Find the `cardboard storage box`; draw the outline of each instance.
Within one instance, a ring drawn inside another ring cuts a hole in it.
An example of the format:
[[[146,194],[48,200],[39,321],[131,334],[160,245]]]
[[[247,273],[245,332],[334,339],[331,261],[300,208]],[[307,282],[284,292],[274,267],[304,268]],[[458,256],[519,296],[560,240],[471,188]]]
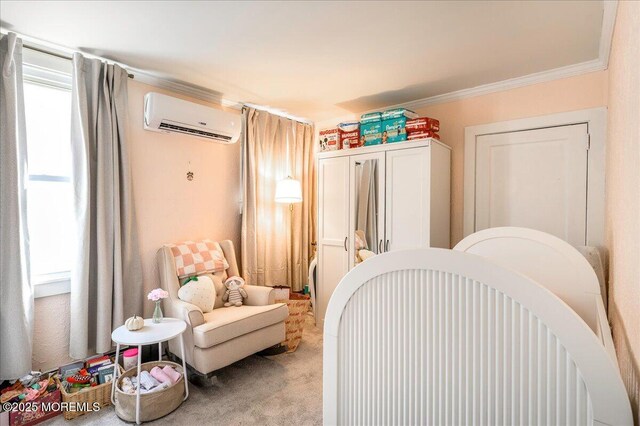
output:
[[[62,414],[61,399],[61,391],[58,389],[33,400],[35,409],[27,411],[13,411],[9,413],[9,426],[29,426],[37,424]],[[54,410],[45,411],[43,408],[43,403],[50,408],[54,408]]]
[[[410,134],[415,132],[419,132],[432,131],[437,133],[440,129],[439,120],[434,119],[427,117],[419,117],[421,118],[411,119],[407,120],[406,125],[406,131]]]
[[[359,122],[348,122],[344,123],[340,123],[338,126],[339,134],[339,139],[342,149],[355,148],[360,146],[360,139]]]
[[[360,129],[361,139],[363,139],[364,146],[377,145],[382,143],[382,121],[373,121],[375,122],[361,123]]]
[[[371,113],[366,113],[361,115],[360,122],[361,125],[365,123],[378,122],[382,121],[381,115],[382,117],[382,112],[369,112]]]
[[[433,131],[425,131],[423,132],[417,132],[409,133],[407,137],[407,140],[413,140],[429,138],[433,138],[439,140],[440,140],[440,135],[436,133]]]
[[[394,108],[396,109],[385,110],[381,115],[381,120],[385,121],[386,120],[401,118],[403,117],[407,119],[413,119],[418,118],[418,115],[414,112],[410,110],[403,108]]]
[[[333,128],[329,129],[319,130],[319,139],[320,147],[321,151],[329,151],[338,150],[342,148],[340,144],[338,130],[337,128]]]
[[[406,128],[406,124],[407,118],[403,116],[402,117],[385,120],[382,121],[382,144],[389,143],[399,142],[407,140]]]

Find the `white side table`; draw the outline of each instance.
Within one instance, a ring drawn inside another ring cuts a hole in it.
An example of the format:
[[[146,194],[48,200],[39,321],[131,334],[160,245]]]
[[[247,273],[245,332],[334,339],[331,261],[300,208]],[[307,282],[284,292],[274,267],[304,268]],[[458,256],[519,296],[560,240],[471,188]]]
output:
[[[159,344],[159,360],[162,361],[162,342],[170,340],[179,336],[181,347],[181,355],[183,368],[185,391],[184,401],[189,396],[185,354],[183,337],[183,333],[186,329],[186,323],[180,319],[172,318],[165,318],[159,323],[154,323],[152,319],[145,319],[143,328],[135,331],[129,331],[124,325],[119,327],[112,332],[112,339],[116,344],[115,364],[117,365],[120,351],[120,345],[134,346],[138,346],[137,376],[140,377],[141,367],[142,345]],[[140,386],[137,386],[136,401],[136,423],[140,425]],[[115,406],[115,390],[118,369],[115,367],[112,385],[111,401]]]

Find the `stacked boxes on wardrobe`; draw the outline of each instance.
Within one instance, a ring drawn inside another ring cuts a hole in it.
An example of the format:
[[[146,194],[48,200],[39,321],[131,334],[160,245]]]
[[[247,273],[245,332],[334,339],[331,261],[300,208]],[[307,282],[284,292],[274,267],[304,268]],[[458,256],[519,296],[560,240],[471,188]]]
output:
[[[360,125],[361,138],[364,146],[377,145],[382,143],[382,126],[381,113],[379,112],[365,113],[361,116]]]
[[[407,120],[417,118],[417,114],[414,112],[404,108],[398,108],[385,111],[381,114],[382,124],[382,143],[390,143],[399,142],[407,140],[406,126]]]
[[[439,120],[427,117],[421,117],[409,120],[406,123],[407,140],[411,140],[429,138],[434,138],[440,140],[438,132],[440,128],[439,125]]]
[[[360,121],[345,122],[338,124],[336,128],[321,130],[319,134],[320,138],[321,151],[328,151],[399,142],[411,140],[430,138],[440,139],[439,132],[439,120],[427,117],[420,117],[413,111],[403,108],[397,108],[379,112],[373,112],[362,114]]]
[[[356,122],[348,122],[340,123],[338,126],[339,142],[342,149],[355,148],[360,146],[360,135],[359,122],[355,121]]]

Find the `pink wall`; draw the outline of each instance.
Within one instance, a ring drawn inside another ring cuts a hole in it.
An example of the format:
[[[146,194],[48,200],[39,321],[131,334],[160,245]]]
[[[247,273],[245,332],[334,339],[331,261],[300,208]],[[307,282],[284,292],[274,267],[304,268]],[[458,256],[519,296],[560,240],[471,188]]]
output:
[[[469,126],[590,108],[607,106],[607,71],[602,71],[494,93],[426,107],[416,110],[418,114],[440,119],[440,134],[442,141],[452,147],[452,180],[451,241],[453,246],[463,238],[463,190],[464,128]]]
[[[240,237],[240,144],[224,145],[183,135],[155,133],[143,130],[143,98],[147,92],[154,91],[175,96],[180,96],[130,79],[129,88],[130,137],[129,141],[136,212],[143,269],[143,283],[145,293],[159,286],[154,254],[163,244],[188,239],[231,239],[239,251]],[[69,294],[36,299],[33,359],[33,368],[46,370],[71,361],[68,356],[69,328]],[[152,316],[152,305],[149,301],[145,306],[144,316]],[[193,182],[186,179],[186,173],[189,168],[195,175]]]
[[[134,81],[129,83],[130,127],[132,174],[138,222],[140,246],[143,264],[144,287],[147,292],[159,286],[155,257],[156,252],[163,244],[189,239],[232,239],[238,252],[240,245],[240,160],[240,144],[225,145],[179,134],[168,134],[151,132],[143,129],[143,99],[146,92],[154,91],[175,96],[177,95]],[[146,317],[152,315],[152,304],[147,303],[145,313]],[[194,173],[194,179],[188,182],[186,174],[189,169]]]
[[[640,322],[638,318],[640,310],[640,24],[640,2],[620,2],[615,26],[609,70],[609,106],[607,148],[606,179],[607,204],[606,219],[606,244],[609,251],[609,314],[622,376],[630,396],[636,419],[636,424],[640,424]]]

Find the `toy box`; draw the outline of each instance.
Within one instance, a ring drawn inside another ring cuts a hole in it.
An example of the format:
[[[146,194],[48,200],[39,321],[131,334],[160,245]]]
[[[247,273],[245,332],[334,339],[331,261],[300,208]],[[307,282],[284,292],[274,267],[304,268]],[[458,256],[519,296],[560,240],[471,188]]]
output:
[[[360,122],[346,122],[338,124],[339,136],[339,142],[342,148],[342,149],[355,148],[361,146],[359,126]]]
[[[418,118],[418,115],[414,112],[410,110],[403,108],[394,108],[396,109],[385,110],[381,115],[381,120],[385,121],[388,120],[401,118],[412,119]]]
[[[376,122],[372,122],[366,123],[361,124],[360,128],[360,132],[361,136],[360,138],[363,142],[363,146],[377,145],[382,143],[382,124],[381,120]]]
[[[319,130],[319,139],[320,147],[321,151],[331,151],[341,149],[341,146],[339,142],[339,136],[337,127],[331,129]]]
[[[382,144],[391,143],[404,141],[407,139],[406,128],[406,124],[407,118],[403,116],[402,117],[385,120],[382,121]]]
[[[422,132],[418,132],[408,133],[407,140],[413,140],[429,138],[433,138],[439,140],[440,140],[440,135],[436,133],[433,131],[420,131]]]
[[[29,408],[21,411],[10,411],[8,414],[10,426],[31,426],[62,414],[61,399],[61,392],[53,378],[50,376],[49,384],[46,392],[28,403],[23,403]]]
[[[426,117],[419,117],[421,118],[411,119],[407,120],[406,127],[407,134],[408,133],[430,131],[436,132],[440,131],[439,120]]]

